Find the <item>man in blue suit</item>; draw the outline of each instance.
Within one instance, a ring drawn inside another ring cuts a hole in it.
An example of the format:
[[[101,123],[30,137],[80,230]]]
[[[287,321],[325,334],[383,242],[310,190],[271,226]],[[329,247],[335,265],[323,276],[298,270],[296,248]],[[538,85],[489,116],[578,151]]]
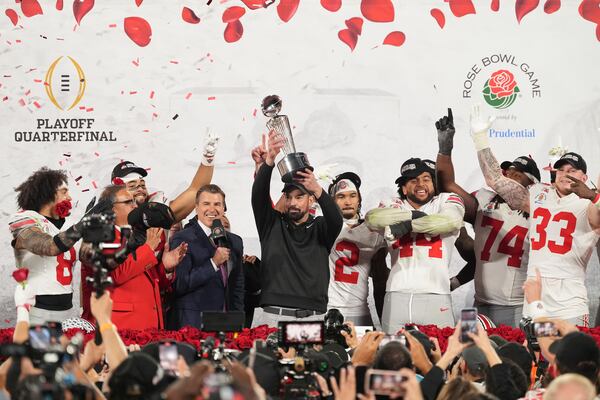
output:
[[[175,234],[170,244],[171,248],[183,242],[189,243],[187,253],[177,268],[173,286],[172,306],[167,315],[167,329],[177,330],[188,325],[201,328],[201,311],[244,311],[244,274],[242,268],[243,245],[241,237],[228,232],[226,240],[219,240],[217,245],[211,236],[214,221],[223,219],[225,210],[225,194],[217,185],[209,184],[200,188],[196,196],[196,218],[190,220],[184,229]]]

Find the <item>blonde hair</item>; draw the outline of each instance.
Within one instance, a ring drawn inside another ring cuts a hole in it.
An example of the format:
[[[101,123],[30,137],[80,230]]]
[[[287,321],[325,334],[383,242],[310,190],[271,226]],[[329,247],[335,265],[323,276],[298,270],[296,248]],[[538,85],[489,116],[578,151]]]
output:
[[[544,394],[544,400],[558,400],[563,398],[560,393],[561,389],[566,386],[577,387],[581,393],[585,395],[587,400],[592,400],[596,397],[596,392],[595,388],[589,380],[581,375],[572,373],[567,373],[559,376],[551,382]],[[576,397],[576,399],[584,399],[583,397]]]

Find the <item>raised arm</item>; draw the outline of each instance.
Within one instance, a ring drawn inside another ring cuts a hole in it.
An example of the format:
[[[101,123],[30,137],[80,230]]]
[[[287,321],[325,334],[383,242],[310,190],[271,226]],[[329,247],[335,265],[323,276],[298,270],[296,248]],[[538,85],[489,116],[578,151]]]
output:
[[[192,212],[195,206],[195,198],[198,190],[203,186],[211,182],[214,170],[213,162],[216,151],[219,138],[209,134],[205,140],[204,150],[201,163],[196,172],[188,188],[171,201],[169,205],[175,216],[176,222],[180,222],[188,215]]]
[[[565,176],[571,180],[571,190],[581,198],[591,200],[587,210],[587,215],[590,226],[598,233],[600,233],[600,193],[588,187],[585,182],[569,175]]]
[[[528,189],[512,179],[507,178],[503,175],[499,164],[492,152],[489,145],[488,131],[494,120],[494,117],[485,118],[480,115],[479,106],[475,105],[472,110],[470,119],[471,123],[471,134],[477,153],[480,166],[486,182],[495,192],[503,198],[512,209],[530,213],[529,197],[529,193]]]

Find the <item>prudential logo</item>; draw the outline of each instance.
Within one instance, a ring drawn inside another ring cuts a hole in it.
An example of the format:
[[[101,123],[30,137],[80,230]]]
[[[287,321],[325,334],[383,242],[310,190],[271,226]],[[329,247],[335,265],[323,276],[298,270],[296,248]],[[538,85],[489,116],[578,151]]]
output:
[[[44,84],[46,93],[51,103],[60,110],[64,110],[68,111],[75,107],[82,99],[86,88],[86,79],[83,71],[80,65],[70,56],[65,57],[61,56],[52,62],[46,74]]]
[[[520,91],[514,76],[513,73],[505,69],[494,71],[491,76],[485,83],[483,90],[483,97],[487,104],[497,109],[504,109],[510,107],[515,101]]]

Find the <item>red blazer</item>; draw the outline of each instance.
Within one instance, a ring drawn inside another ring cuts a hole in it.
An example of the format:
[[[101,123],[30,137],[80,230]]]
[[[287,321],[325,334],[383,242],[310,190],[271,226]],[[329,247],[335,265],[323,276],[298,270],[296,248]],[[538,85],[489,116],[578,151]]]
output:
[[[160,290],[170,288],[171,280],[167,278],[163,264],[158,262],[154,252],[148,245],[144,244],[135,250],[136,260],[131,253],[125,261],[110,273],[114,285],[109,288],[113,302],[112,322],[120,329],[142,329],[153,328],[164,329],[162,306]],[[83,264],[82,273],[82,296],[83,312],[82,317],[90,321],[94,321],[89,305],[92,288],[85,283],[85,276],[93,276],[93,267]],[[120,241],[120,236],[117,231],[116,243]]]

